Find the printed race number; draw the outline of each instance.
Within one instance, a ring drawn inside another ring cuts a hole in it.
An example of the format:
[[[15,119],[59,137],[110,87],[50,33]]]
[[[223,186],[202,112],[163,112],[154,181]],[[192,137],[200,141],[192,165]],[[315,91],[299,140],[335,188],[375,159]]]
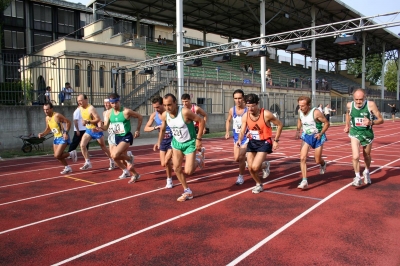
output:
[[[355,117],[355,126],[360,127],[367,127],[367,126],[363,124],[363,119],[365,118],[359,117]]]

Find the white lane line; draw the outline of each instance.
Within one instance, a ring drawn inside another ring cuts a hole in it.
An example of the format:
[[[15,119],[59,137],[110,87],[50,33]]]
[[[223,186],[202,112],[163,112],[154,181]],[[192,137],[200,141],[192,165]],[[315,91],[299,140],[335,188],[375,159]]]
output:
[[[267,190],[265,190],[262,192],[275,194],[287,196],[294,197],[309,199],[315,200],[319,201],[323,199],[322,198],[318,198],[305,196],[298,195],[287,193],[278,192]]]
[[[330,199],[336,195],[352,185],[352,183],[350,183],[345,186],[335,191],[302,213],[283,226],[267,237],[261,241],[241,255],[228,264],[226,265],[228,266],[232,266],[237,264],[257,250],[285,230],[305,216]],[[380,167],[371,172],[371,175],[384,167],[396,162],[400,160],[400,158],[396,160],[391,162],[387,164],[382,167]]]
[[[144,192],[126,197],[119,199],[107,202],[89,207],[71,212],[56,216],[45,219],[35,222],[24,225],[6,230],[0,232],[0,235],[13,231],[17,230],[31,226],[49,221],[68,216],[74,214],[97,208],[100,207],[118,202],[129,199],[144,195],[164,189],[167,189],[164,187],[162,188],[156,189]],[[230,169],[232,170],[228,170],[220,172],[210,175],[194,179],[191,180],[186,183],[189,183],[194,182],[199,180],[209,178],[213,176],[217,176],[226,173],[234,171],[237,171],[237,169]]]
[[[202,206],[190,211],[161,222],[140,230],[133,233],[109,242],[94,248],[86,251],[74,256],[52,265],[61,265],[74,260],[81,257],[114,244],[122,241],[139,234],[160,226],[170,222],[186,216],[204,209],[226,200],[227,200],[250,190],[254,188],[252,187],[221,199]],[[302,171],[298,171],[293,173],[271,180],[267,182],[263,183],[263,185],[271,183],[289,176],[300,173]],[[386,146],[396,144],[392,143],[386,145],[375,148],[375,149],[379,149]],[[317,204],[321,205],[325,201],[321,199]],[[318,164],[314,166],[307,168],[309,169],[319,167]],[[381,167],[371,172],[373,173],[382,168]],[[342,190],[351,185],[351,183],[341,189]],[[349,155],[342,158],[353,156]],[[339,190],[336,194],[340,192]],[[225,171],[228,172],[230,171]],[[203,178],[198,178],[201,179]],[[195,181],[197,180],[192,180]]]

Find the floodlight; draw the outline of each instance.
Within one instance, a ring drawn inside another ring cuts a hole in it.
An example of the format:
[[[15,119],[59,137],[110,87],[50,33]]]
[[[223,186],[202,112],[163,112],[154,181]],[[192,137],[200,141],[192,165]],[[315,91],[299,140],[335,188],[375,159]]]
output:
[[[289,45],[286,49],[286,51],[296,52],[301,51],[307,50],[308,49],[308,45],[305,43],[301,42],[299,43],[294,43]]]
[[[139,74],[144,75],[149,75],[154,74],[153,69],[151,66],[150,68],[146,68],[140,71]]]
[[[185,62],[185,66],[193,67],[197,67],[202,66],[202,59],[198,58],[199,59],[196,59]]]
[[[160,67],[160,70],[165,71],[169,71],[176,70],[176,64],[174,63],[171,64],[163,65]]]
[[[229,54],[224,54],[226,55],[218,56],[214,57],[212,61],[215,62],[224,62],[231,61],[231,55]]]
[[[259,57],[266,56],[266,51],[264,50],[255,50],[257,51],[252,51],[248,52],[247,57]]]
[[[341,36],[337,37],[334,43],[336,44],[343,45],[353,44],[362,43],[356,35],[352,35],[348,36],[344,35],[345,36]]]

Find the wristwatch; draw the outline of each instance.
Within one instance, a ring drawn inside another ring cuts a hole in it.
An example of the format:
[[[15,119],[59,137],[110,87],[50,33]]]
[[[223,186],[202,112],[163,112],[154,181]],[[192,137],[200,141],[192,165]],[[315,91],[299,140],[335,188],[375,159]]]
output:
[[[278,143],[279,141],[279,139],[274,139],[274,141]]]

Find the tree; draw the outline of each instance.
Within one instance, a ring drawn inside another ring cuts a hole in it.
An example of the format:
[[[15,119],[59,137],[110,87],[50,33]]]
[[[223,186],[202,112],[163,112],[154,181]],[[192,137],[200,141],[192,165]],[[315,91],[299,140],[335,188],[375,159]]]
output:
[[[381,55],[379,54],[370,54],[372,55],[367,55],[366,60],[366,81],[372,82],[370,83],[372,84],[377,84],[381,77],[382,66]],[[347,60],[347,69],[350,74],[354,74],[356,76],[360,76],[362,73],[362,59],[360,58],[354,58],[356,59],[351,59]]]
[[[388,60],[386,64],[385,75],[384,79],[385,83],[384,84],[387,89],[387,91],[391,91],[396,92],[397,90],[397,73],[398,67],[395,61],[396,60]]]

